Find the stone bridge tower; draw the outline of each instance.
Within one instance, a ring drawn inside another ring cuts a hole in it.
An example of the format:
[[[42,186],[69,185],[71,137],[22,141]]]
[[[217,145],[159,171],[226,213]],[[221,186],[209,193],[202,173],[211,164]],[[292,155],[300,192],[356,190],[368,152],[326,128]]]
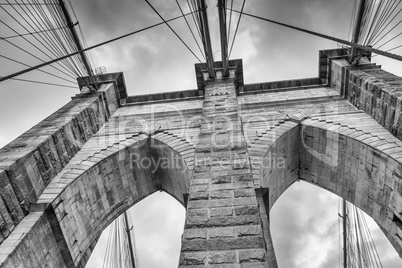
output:
[[[241,60],[230,61],[230,78],[223,78],[217,62],[215,79],[210,79],[204,65],[196,65],[198,89],[185,91],[141,96],[127,96],[123,73],[103,75],[101,89],[92,93],[84,88],[72,101],[0,150],[0,267],[69,267],[84,267],[102,231],[114,219],[138,201],[159,190],[167,191],[187,208],[179,267],[277,267],[269,229],[269,211],[281,194],[295,181],[303,180],[333,192],[359,207],[376,221],[396,250],[402,256],[402,93],[402,78],[386,72],[365,58],[358,66],[349,66],[345,49],[325,50],[319,52],[319,74],[315,78],[244,85]]]

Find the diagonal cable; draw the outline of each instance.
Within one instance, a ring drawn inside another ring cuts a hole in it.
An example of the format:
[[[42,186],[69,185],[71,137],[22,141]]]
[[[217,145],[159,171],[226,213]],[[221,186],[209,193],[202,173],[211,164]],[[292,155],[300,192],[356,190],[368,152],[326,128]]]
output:
[[[197,10],[193,8],[192,3],[191,1],[191,5],[189,1],[190,0],[186,0],[188,8],[192,14],[191,15],[191,16],[193,19],[194,24],[196,29],[197,29],[198,35],[200,38],[201,40],[202,38],[200,28],[200,26],[199,26],[197,21],[199,20],[195,18],[194,11]]]
[[[4,8],[0,6],[0,8],[14,20],[26,31],[29,32],[29,30],[12,14]],[[52,57],[42,49],[40,48],[24,37],[22,38],[29,43],[45,55],[50,59],[52,59]],[[32,25],[27,21],[24,17],[16,8],[17,7],[12,6],[13,10],[33,29]],[[34,39],[40,43],[44,48],[47,47],[39,38],[33,35]],[[11,26],[5,25],[18,35],[19,33],[10,27]],[[55,67],[52,67],[63,73],[69,76],[67,73]],[[56,63],[62,67],[62,68],[66,69],[65,66],[64,66],[59,63]],[[53,55],[57,57],[57,55],[55,55],[49,50]],[[1,23],[5,24],[2,20]],[[9,3],[9,1],[7,0],[6,1]]]
[[[25,13],[26,17],[33,23],[29,23],[26,19],[24,19],[30,26],[33,30],[35,30],[33,26],[34,25],[39,29],[43,31],[44,35],[38,35],[46,44],[46,46],[51,53],[52,53],[54,57],[59,57],[63,55],[63,53],[60,49],[58,45],[52,37],[50,33],[43,30],[46,30],[46,25],[44,22],[44,18],[45,20],[47,16],[42,16],[38,14],[36,8],[28,8],[27,9],[27,5],[23,5],[24,2],[18,3],[20,2],[16,2],[20,5],[21,10]],[[65,70],[69,71],[70,72],[74,75],[76,75],[69,66],[65,64]],[[36,7],[36,5],[33,5],[33,7]]]
[[[52,59],[48,54],[41,49],[26,38],[24,37],[22,37],[24,40],[36,48],[45,55],[51,59]],[[19,34],[17,31],[12,28],[7,24],[4,21],[0,20],[0,23],[4,24],[7,27],[13,31],[14,33]],[[54,66],[50,66],[53,68],[65,74],[65,75],[75,78],[70,75],[66,73],[58,68]],[[13,45],[14,46],[18,47],[18,46],[11,42],[3,39],[5,41]],[[36,56],[33,56],[34,57],[38,59],[43,62],[45,62],[45,61],[41,59]],[[32,56],[33,55],[32,53],[26,52],[26,50],[23,50],[23,51]],[[4,9],[1,7],[0,7],[0,8]],[[63,65],[62,67],[64,67]]]
[[[273,20],[268,19],[255,15],[244,12],[243,13],[243,14],[256,19],[262,20],[268,22],[288,28],[298,31],[302,32],[319,37],[330,40],[357,48],[365,51],[374,53],[390,58],[400,61],[402,61],[402,56],[388,52],[392,50],[384,51],[367,46],[362,45],[345,40],[332,36],[313,31],[303,28],[283,23]],[[402,47],[402,45],[391,49],[393,50]],[[239,13],[241,12],[233,9],[234,12]]]
[[[27,67],[32,67],[29,65],[24,63],[13,59],[6,56],[0,54],[0,58],[1,57],[10,61],[23,65]],[[75,84],[75,82],[73,82],[57,75],[53,74],[43,70],[41,70],[38,68],[37,70],[44,73],[61,79],[71,83]],[[4,78],[5,77],[1,77],[0,79]]]
[[[194,24],[196,27],[198,34],[201,40],[202,38],[202,37],[200,29],[199,22],[198,18],[196,18],[196,14],[194,14],[197,9],[195,7],[194,9],[193,3],[190,4],[189,0],[186,0],[187,4],[189,8],[190,12],[192,12],[192,17]]]
[[[169,28],[179,39],[186,47],[197,59],[200,63],[202,62],[190,48],[176,32],[160,14],[152,5],[148,0],[145,0],[147,3],[154,11],[163,21]]]
[[[28,68],[20,71],[0,78],[0,82],[7,80],[20,75],[37,69],[54,63],[69,58],[78,54],[82,52],[88,51],[96,48],[116,41],[141,32],[154,28],[163,24],[164,24],[164,22],[160,22],[135,31],[133,31],[128,33],[111,39],[105,41],[89,47],[85,48],[81,51],[76,51],[56,59],[51,60]],[[183,17],[184,16],[177,16],[166,21],[168,22],[176,20]],[[192,14],[191,12],[184,15],[185,16],[190,15]]]
[[[40,31],[30,32],[22,34],[14,35],[3,37],[0,39],[3,40],[10,39],[20,37],[29,35],[40,34],[46,32],[60,30],[64,28],[67,28],[65,27],[60,27],[62,28],[57,28],[42,30]]]
[[[381,30],[383,26],[387,21],[389,17],[392,13],[394,9],[394,4],[395,6],[396,2],[395,0],[392,4],[391,1],[386,0],[385,6],[382,8],[382,12],[381,15],[378,20],[372,34],[371,34],[369,42],[371,43],[373,37]],[[391,10],[391,14],[389,13]]]
[[[233,8],[233,4],[234,0],[231,0],[231,4],[230,11],[229,19],[228,34],[227,38],[229,41],[231,27],[232,15],[233,11],[232,13]]]
[[[77,86],[71,86],[59,84],[46,82],[42,81],[31,80],[25,79],[15,78],[10,79],[12,80],[24,82],[27,82],[39,84],[55,86],[68,88],[72,88],[77,89]]]
[[[229,59],[233,48],[233,47],[236,37],[238,29],[240,22],[243,12],[246,0],[243,0],[243,2],[240,13],[239,17],[235,31],[231,46],[231,48],[229,54]]]
[[[367,44],[366,45],[370,43],[370,37],[372,36],[374,29],[375,31],[375,26],[376,26],[380,16],[382,15],[382,7],[385,2],[383,1],[377,5],[377,7],[376,12],[369,29],[367,33],[364,41],[363,44]]]
[[[186,17],[184,17],[186,23],[196,43],[198,48],[199,48],[200,52],[203,57],[205,61],[206,59],[198,42],[188,22]],[[178,1],[179,0],[176,0],[176,2],[179,8],[182,15],[184,16],[184,13]]]
[[[71,52],[77,51],[77,48],[73,39],[70,29],[65,30],[60,32],[60,34],[57,34],[56,38],[58,42],[65,52],[65,54],[69,54]],[[61,9],[60,5],[56,5],[52,6],[48,6],[47,11],[52,19],[53,22],[58,26],[67,25],[67,22],[62,14],[63,12]],[[78,55],[68,59],[69,65],[77,72],[77,76],[83,76],[82,67],[84,66],[78,67],[80,58],[79,59]]]
[[[381,36],[382,35],[378,34],[372,38],[373,46],[378,43],[378,42],[382,40],[380,39],[386,35],[396,27],[402,22],[402,19],[401,21],[386,33]],[[402,9],[400,9],[387,24],[383,29],[384,31],[387,28],[402,11]],[[398,5],[402,2],[401,0]],[[375,42],[373,41],[377,41]],[[382,31],[381,32],[382,34]]]

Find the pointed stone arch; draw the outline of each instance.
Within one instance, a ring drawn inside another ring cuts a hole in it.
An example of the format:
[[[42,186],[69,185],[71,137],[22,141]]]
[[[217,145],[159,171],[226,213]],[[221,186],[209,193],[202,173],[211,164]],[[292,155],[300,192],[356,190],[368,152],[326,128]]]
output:
[[[265,144],[267,151],[260,150],[260,159],[259,164],[253,166],[253,173],[259,175],[261,188],[268,188],[268,199],[267,211],[271,208],[284,191],[297,180],[304,180],[346,199],[357,206],[374,219],[398,253],[402,257],[402,143],[367,114],[357,111],[353,113],[317,116],[296,122],[287,121],[281,126],[283,129],[282,133],[276,131],[276,138],[263,140],[255,143]],[[278,165],[278,163],[285,163],[285,165]]]
[[[167,132],[152,135],[136,133],[111,139],[101,135],[94,136],[49,185],[42,194],[36,204],[32,205],[30,213],[16,229],[16,234],[24,233],[16,240],[13,236],[0,245],[0,249],[7,249],[9,253],[0,267],[18,267],[18,263],[23,263],[24,267],[40,267],[40,263],[47,263],[53,267],[84,267],[102,231],[119,215],[142,199],[159,190],[167,192],[182,204],[185,205],[192,174],[192,168],[190,158],[194,158],[194,145],[182,138]],[[47,255],[33,254],[36,259],[29,261],[20,259],[27,255],[20,252],[31,248],[34,242],[41,240],[45,236],[49,238],[49,247],[48,252],[54,252],[54,256]]]

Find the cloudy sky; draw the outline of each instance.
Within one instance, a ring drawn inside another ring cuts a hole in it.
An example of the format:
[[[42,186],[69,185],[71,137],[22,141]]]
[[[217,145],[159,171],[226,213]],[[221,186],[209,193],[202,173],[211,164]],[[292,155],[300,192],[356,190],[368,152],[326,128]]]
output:
[[[324,191],[305,183],[295,183],[279,200],[271,212],[272,225],[271,229],[280,267],[291,268],[338,267],[338,243],[337,228],[338,198]],[[144,32],[93,50],[92,55],[96,66],[105,66],[108,72],[124,71],[129,95],[133,95],[196,88],[194,65],[198,61],[172,33],[167,27],[162,25]],[[338,47],[335,43],[243,16],[231,57],[243,59],[245,83],[312,77],[317,76],[318,50]],[[184,221],[184,209],[174,200],[164,193],[157,193],[138,204],[129,212],[133,215],[141,268],[172,268],[177,266],[180,238]],[[0,148],[69,101],[70,97],[77,93],[79,89],[40,85],[17,81],[0,82]],[[245,11],[254,14],[342,38],[348,38],[353,1],[349,0],[253,0],[246,2]],[[111,38],[160,22],[159,18],[143,0],[71,0],[88,44],[93,45]],[[370,223],[385,267],[394,268],[401,267],[402,263],[374,223]],[[220,51],[216,1],[207,1],[214,55],[216,59],[220,59]],[[150,0],[165,19],[181,15],[174,0]],[[19,53],[3,42],[0,45],[0,53],[31,65],[40,63],[23,53]],[[170,23],[200,58],[199,52],[183,20]],[[402,65],[376,56],[374,61],[383,64],[384,68],[401,76]],[[21,65],[0,59],[0,75],[6,75],[22,69]],[[68,84],[35,71],[20,77],[62,84]],[[91,259],[88,268],[101,267],[104,243],[102,237],[99,248]],[[238,17],[235,13],[233,17],[232,34]],[[242,1],[235,0],[235,8],[240,9]],[[184,0],[179,0],[183,8],[188,11]],[[4,29],[0,27],[0,35]]]

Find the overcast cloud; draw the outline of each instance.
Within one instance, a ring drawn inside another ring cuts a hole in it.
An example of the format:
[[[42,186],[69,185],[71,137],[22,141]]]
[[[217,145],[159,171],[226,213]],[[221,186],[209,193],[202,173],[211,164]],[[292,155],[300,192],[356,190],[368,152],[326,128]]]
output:
[[[280,198],[271,211],[271,230],[280,267],[289,268],[327,268],[338,267],[338,198],[314,186],[301,182],[294,185]],[[198,62],[165,25],[147,31],[96,49],[92,53],[96,66],[105,66],[108,72],[124,72],[129,95],[135,95],[196,88],[194,64]],[[243,58],[245,83],[260,82],[318,76],[318,50],[335,48],[338,44],[243,16],[231,58]],[[177,266],[181,235],[184,222],[184,208],[165,193],[157,193],[136,204],[130,212],[133,216],[141,268],[172,268]],[[39,85],[13,81],[0,82],[0,148],[66,103],[79,89],[74,89]],[[246,2],[245,11],[250,13],[346,39],[348,35],[353,0],[251,0]],[[158,17],[143,0],[71,0],[88,44],[93,45],[108,39],[160,22]],[[373,232],[385,268],[401,267],[402,263],[378,227]],[[216,4],[216,0],[207,1],[214,55],[216,59],[220,59],[220,51]],[[181,15],[174,0],[151,1],[166,19]],[[201,57],[184,22],[180,20],[171,24],[196,53]],[[103,237],[87,268],[100,268],[105,242]],[[2,53],[6,52],[28,64],[37,64],[37,61],[29,59],[0,42]],[[375,61],[384,64],[383,68],[398,73],[402,68],[400,64],[377,57]],[[5,75],[21,69],[20,65],[4,62],[0,67],[0,74]],[[61,82],[33,71],[22,78]],[[238,16],[234,13],[232,27],[233,32]],[[236,9],[240,9],[241,1],[235,1]],[[377,227],[372,221],[369,226]],[[186,1],[181,0],[182,7]]]

